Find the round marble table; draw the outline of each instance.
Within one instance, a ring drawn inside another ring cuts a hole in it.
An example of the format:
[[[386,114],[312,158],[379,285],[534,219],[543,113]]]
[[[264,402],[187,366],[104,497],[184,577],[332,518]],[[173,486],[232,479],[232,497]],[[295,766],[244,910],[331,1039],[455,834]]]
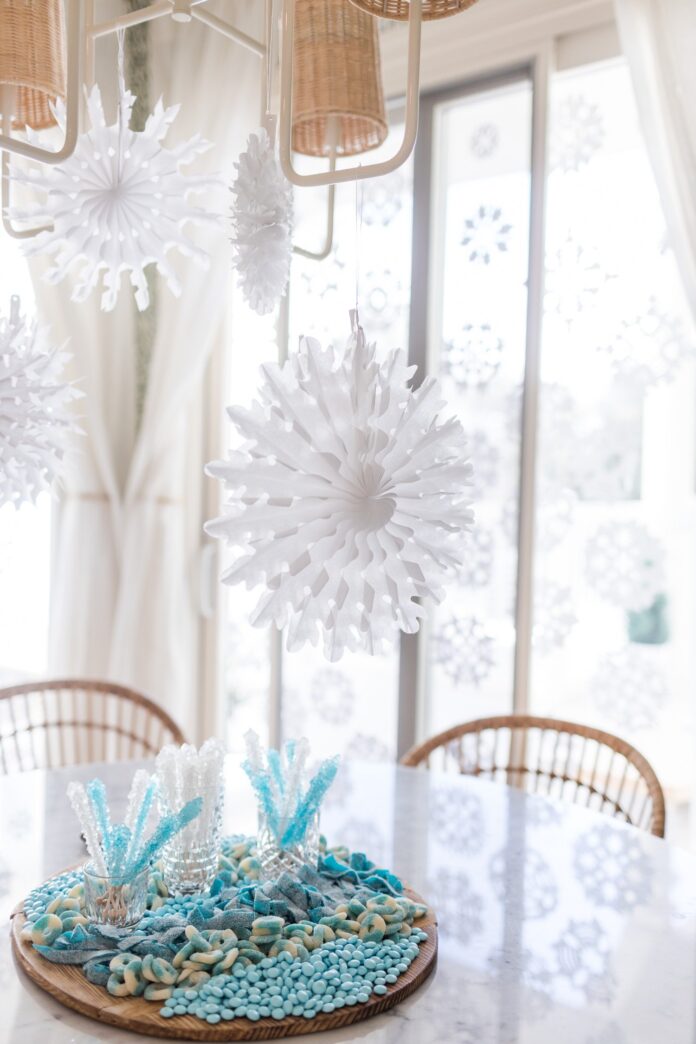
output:
[[[432,902],[439,916],[440,945],[438,970],[410,1000],[382,1016],[348,1029],[294,1041],[365,1041],[371,1044],[672,1044],[693,1044],[696,1034],[696,860],[687,853],[599,814],[471,778],[445,776],[384,765],[351,763],[342,767],[322,818],[322,828],[331,843],[344,843],[391,867]],[[83,857],[77,826],[64,794],[68,780],[101,775],[122,807],[134,763],[0,777],[0,902],[4,919],[28,890],[49,875]],[[13,965],[7,931],[0,947],[0,1044],[90,1044],[137,1039],[134,1035],[96,1024],[62,1007],[32,985]],[[226,827],[252,833],[255,815],[249,788],[236,766],[228,765]]]

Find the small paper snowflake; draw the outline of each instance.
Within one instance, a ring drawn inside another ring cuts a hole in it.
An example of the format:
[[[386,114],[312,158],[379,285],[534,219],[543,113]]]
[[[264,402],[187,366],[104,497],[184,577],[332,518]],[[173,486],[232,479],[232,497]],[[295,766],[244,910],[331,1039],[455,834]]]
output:
[[[444,788],[438,787],[431,791],[431,803],[429,811],[429,823],[438,842],[456,852],[470,855],[479,851],[483,844],[484,832],[483,810],[480,797],[459,788]]]
[[[496,152],[499,144],[499,131],[495,124],[491,123],[482,123],[476,128],[471,137],[470,142],[470,148],[473,155],[480,159],[488,158]]]
[[[164,108],[161,98],[141,131],[132,130],[129,123],[135,99],[121,80],[117,122],[107,125],[97,84],[86,97],[91,129],[79,137],[74,154],[61,164],[13,170],[13,180],[46,193],[44,204],[10,208],[10,216],[22,221],[46,223],[53,226],[27,242],[26,255],[50,254],[55,262],[45,275],[47,283],[59,283],[76,267],[80,274],[71,299],[83,302],[101,281],[103,285],[101,309],[109,312],[115,307],[123,272],[129,272],[138,309],[145,310],[150,302],[145,268],[153,262],[175,297],[180,295],[182,287],[166,256],[173,247],[206,269],[209,257],[184,234],[185,225],[218,220],[213,214],[189,202],[190,195],[218,185],[216,178],[183,174],[181,169],[211,147],[199,134],[169,150],[162,144],[178,114],[179,106]],[[56,121],[64,129],[66,111],[60,99],[55,106]]]
[[[379,763],[390,761],[393,757],[392,751],[380,738],[363,733],[356,733],[347,744],[345,752],[346,759]]]
[[[612,824],[603,824],[595,827],[578,838],[574,852],[574,871],[587,897],[594,905],[613,909],[620,913],[627,913],[650,900],[652,892],[653,865],[638,832],[616,829]]]
[[[606,272],[600,261],[598,252],[590,246],[580,244],[569,235],[557,250],[547,256],[546,263],[544,306],[546,315],[551,314],[570,327],[579,315],[595,307],[599,293],[613,276]]]
[[[292,187],[283,173],[276,155],[273,140],[263,127],[258,133],[249,135],[246,149],[235,164],[237,175],[231,188],[234,199],[231,218],[232,225],[233,265],[237,272],[244,297],[254,311],[262,315],[272,312],[287,291],[292,253],[293,215],[293,200]]]
[[[485,626],[478,618],[457,616],[451,614],[446,619],[437,621],[431,636],[431,647],[433,660],[456,685],[473,685],[477,687],[486,679],[495,665],[494,640],[487,632]]]
[[[604,121],[599,107],[580,94],[573,94],[565,97],[560,104],[552,121],[551,140],[551,166],[564,172],[577,171],[588,164],[594,155],[601,149],[605,139]]]
[[[542,918],[549,915],[558,905],[558,887],[548,864],[539,853],[531,849],[525,849],[522,867],[516,864],[514,875],[509,874],[509,854],[507,850],[503,850],[492,857],[489,868],[489,876],[494,894],[506,909],[514,909],[518,915],[527,920]]]
[[[473,473],[472,494],[472,500],[476,502],[485,498],[495,490],[499,480],[499,466],[500,454],[497,447],[483,430],[477,429],[470,433],[468,438],[472,459],[476,461],[476,466]]]
[[[618,522],[602,525],[586,546],[585,563],[587,579],[596,592],[610,603],[627,610],[640,611],[649,608],[665,587],[664,554],[661,546],[644,527],[634,522]]]
[[[390,352],[382,363],[357,324],[345,350],[323,349],[316,341],[306,338],[284,366],[265,364],[259,400],[248,410],[236,407],[227,411],[245,441],[227,460],[210,466],[209,473],[223,480],[230,495],[227,515],[207,525],[207,532],[224,539],[241,552],[222,579],[265,588],[251,619],[257,627],[273,622],[287,629],[287,648],[292,651],[322,638],[326,657],[338,661],[346,649],[372,652],[397,638],[399,630],[415,634],[425,613],[421,600],[442,601],[444,580],[452,579],[461,563],[462,540],[473,519],[467,500],[472,467],[466,458],[463,428],[456,418],[441,420],[442,403],[437,382],[428,378],[414,391],[407,385],[415,370],[406,366],[401,352]]]
[[[607,357],[614,375],[630,386],[642,390],[654,385],[666,384],[674,381],[682,365],[696,354],[696,340],[687,331],[681,318],[668,313],[661,308],[655,298],[651,298],[647,308],[632,320],[622,322],[618,332],[611,342],[600,347],[600,351]]]
[[[504,220],[501,208],[481,205],[473,215],[465,220],[464,233],[460,243],[467,248],[468,259],[473,262],[488,265],[497,254],[507,252],[510,235],[513,226]]]
[[[310,694],[312,705],[318,715],[326,721],[332,724],[344,724],[352,717],[355,701],[355,691],[349,678],[341,671],[331,668],[325,668],[315,673],[311,682]]]
[[[566,979],[573,988],[584,995],[586,1001],[598,1003],[609,1003],[612,995],[614,980],[610,970],[610,946],[606,931],[597,920],[587,921],[571,920],[554,946],[558,967],[558,975]]]
[[[458,335],[446,341],[443,347],[442,372],[460,388],[482,387],[488,384],[498,372],[503,355],[503,342],[492,330],[489,324],[474,325],[466,323]]]
[[[577,623],[577,617],[573,608],[571,589],[552,580],[545,580],[536,585],[533,612],[533,629],[532,638],[535,650],[542,655],[546,655],[562,647]]]
[[[442,868],[428,883],[428,895],[436,897],[435,906],[438,923],[438,931],[444,936],[456,939],[459,944],[467,945],[483,928],[483,913],[484,903],[482,897],[473,891],[469,878],[466,874]]]
[[[474,587],[479,588],[486,587],[491,581],[494,557],[494,541],[491,533],[483,529],[479,525],[473,529],[469,542],[467,557],[460,570],[458,577],[459,584],[463,587]]]
[[[35,501],[39,493],[50,488],[62,469],[68,436],[78,430],[69,406],[82,395],[73,385],[61,382],[60,377],[69,356],[50,346],[48,330],[21,316],[19,298],[13,296],[9,316],[0,315],[0,505],[11,503],[18,507],[23,503]]]
[[[668,698],[668,686],[666,678],[653,662],[650,651],[632,644],[623,649],[609,653],[601,659],[590,686],[594,701],[603,718],[623,731],[635,732],[653,727]]]

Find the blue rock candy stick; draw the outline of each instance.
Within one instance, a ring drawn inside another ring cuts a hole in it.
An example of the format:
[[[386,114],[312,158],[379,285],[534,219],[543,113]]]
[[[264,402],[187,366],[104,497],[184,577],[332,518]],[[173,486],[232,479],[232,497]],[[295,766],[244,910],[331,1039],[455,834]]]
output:
[[[160,822],[150,840],[143,848],[138,858],[132,865],[132,875],[135,876],[145,869],[160,850],[172,837],[190,823],[194,818],[200,814],[202,807],[202,797],[197,797],[186,803],[179,812],[165,816]]]
[[[260,805],[266,817],[269,827],[273,833],[277,834],[279,822],[278,810],[275,803],[268,774],[254,768],[251,762],[247,760],[241,766],[249,778]]]
[[[128,861],[128,851],[131,839],[131,831],[123,824],[112,827],[110,834],[108,866],[109,875],[118,883],[124,883],[131,878]]]
[[[279,750],[269,749],[267,753],[268,764],[272,780],[277,788],[279,797],[283,795],[285,791],[285,778],[283,772]]]
[[[283,847],[291,847],[304,839],[309,825],[318,810],[325,795],[332,783],[338,770],[339,758],[335,757],[323,762],[313,778],[305,795],[299,803],[297,809],[288,823],[281,841]]]
[[[94,779],[87,785],[87,791],[94,813],[98,828],[101,834],[105,857],[108,863],[110,856],[110,846],[111,824],[104,782],[99,779]]]

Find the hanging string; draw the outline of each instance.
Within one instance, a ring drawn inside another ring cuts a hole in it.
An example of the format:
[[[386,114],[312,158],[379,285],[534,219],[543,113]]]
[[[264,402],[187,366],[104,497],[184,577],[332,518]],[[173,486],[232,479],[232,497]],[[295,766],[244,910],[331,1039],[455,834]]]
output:
[[[130,100],[126,87],[125,76],[125,31],[123,27],[117,30],[118,54],[117,64],[118,70],[118,82],[119,94],[117,114],[118,138],[118,181],[120,184],[122,177],[122,162],[123,158],[122,139],[126,113]]]
[[[275,30],[277,26],[276,17],[276,5],[275,0],[266,0],[266,101],[265,105],[266,115],[271,114],[272,89],[275,57],[274,42],[276,34]]]
[[[355,308],[356,318],[359,322],[359,300],[360,278],[360,261],[362,234],[363,216],[364,183],[363,179],[356,179],[355,184]]]

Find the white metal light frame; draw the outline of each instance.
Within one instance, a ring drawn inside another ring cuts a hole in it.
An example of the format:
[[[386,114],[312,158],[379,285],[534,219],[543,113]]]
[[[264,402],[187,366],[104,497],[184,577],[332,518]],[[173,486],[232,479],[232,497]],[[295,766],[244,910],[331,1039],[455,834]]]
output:
[[[292,90],[294,35],[296,0],[283,0],[282,17],[282,37],[280,83],[279,149],[281,166],[285,175],[291,183],[299,187],[314,187],[331,185],[386,175],[398,169],[410,156],[416,141],[418,126],[422,9],[421,2],[410,3],[407,77],[404,130],[402,142],[395,155],[386,160],[365,165],[356,165],[335,170],[310,174],[300,174],[294,166],[292,156]]]

